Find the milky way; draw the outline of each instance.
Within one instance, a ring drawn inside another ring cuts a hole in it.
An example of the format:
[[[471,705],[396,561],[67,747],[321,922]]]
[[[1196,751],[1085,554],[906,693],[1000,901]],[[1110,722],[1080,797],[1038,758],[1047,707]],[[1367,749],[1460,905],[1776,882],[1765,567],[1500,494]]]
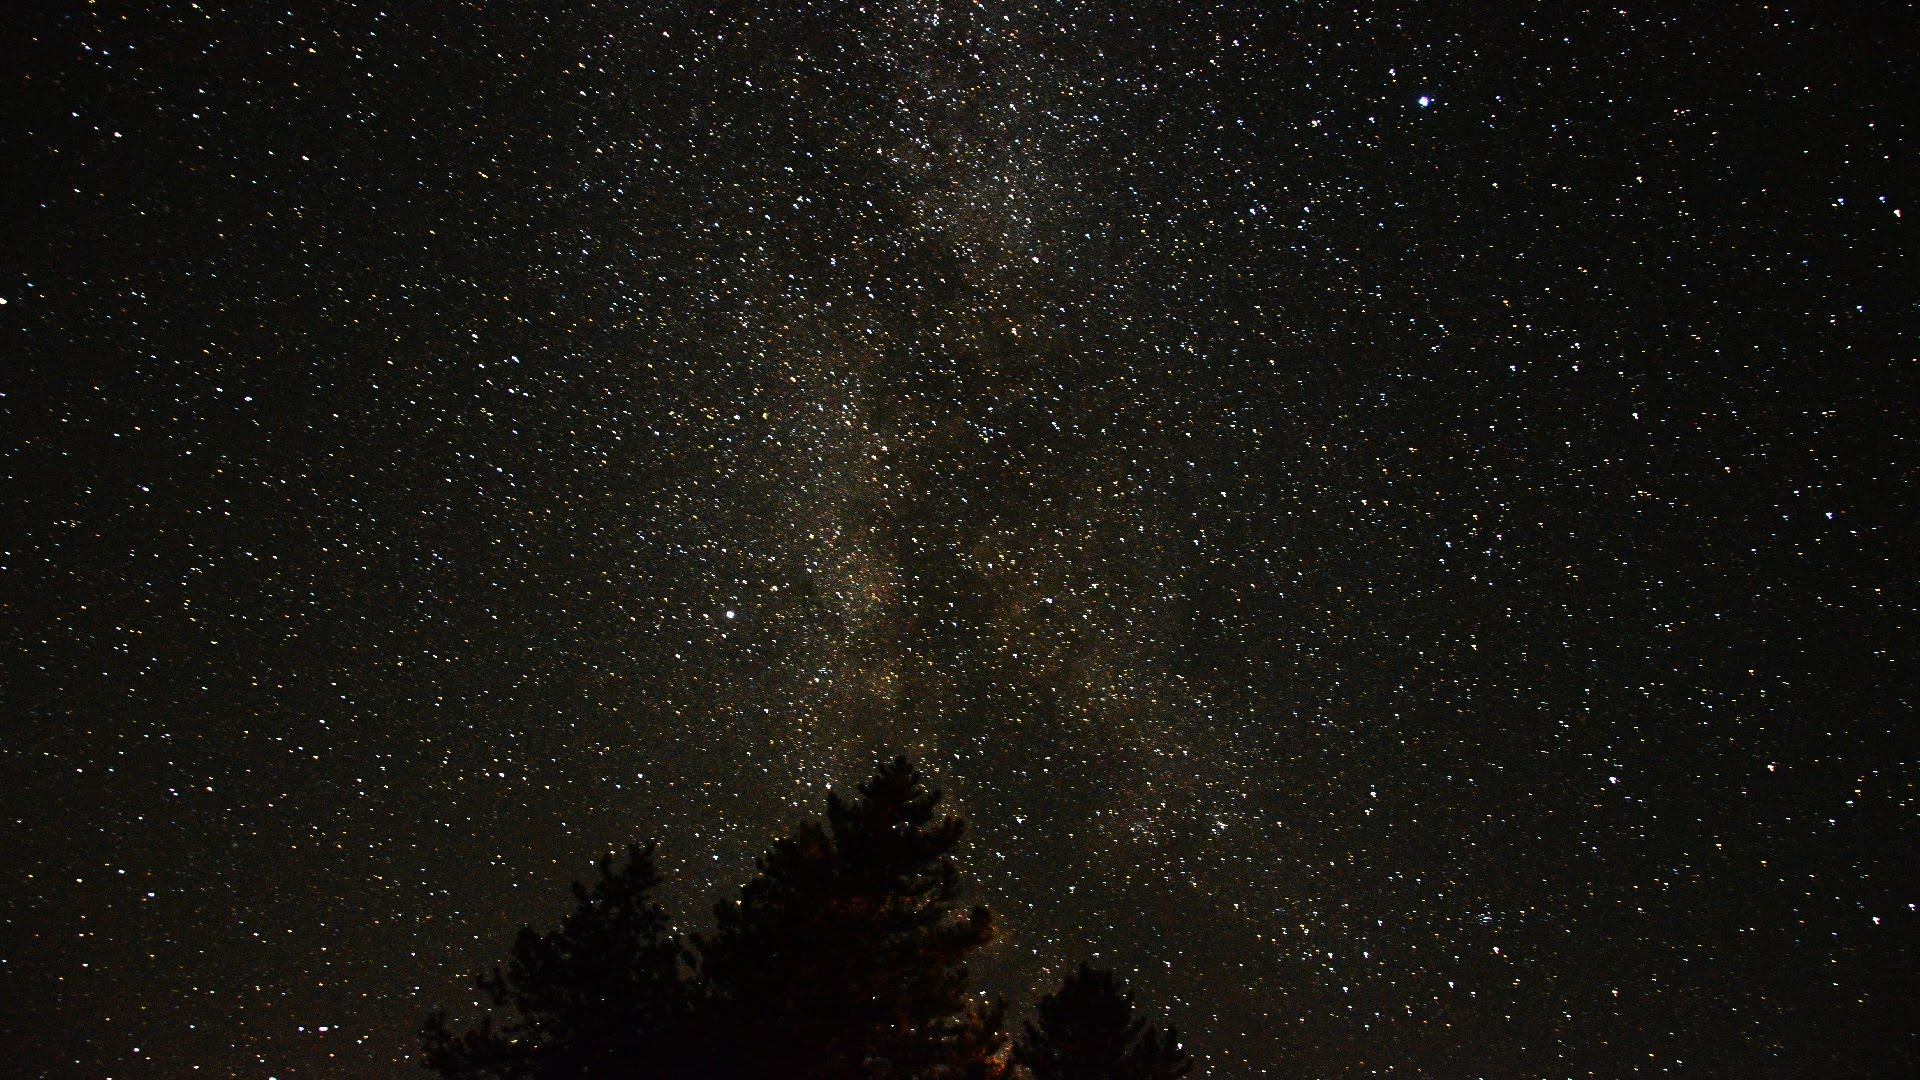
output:
[[[1912,140],[1895,102],[1911,90],[1913,24],[1788,9],[1447,14],[1416,7],[924,3],[851,5],[320,5],[162,4],[141,15],[54,3],[11,17],[10,239],[4,258],[4,750],[9,771],[5,1043],[24,1076],[405,1076],[425,1009],[478,1010],[473,984],[524,922],[551,923],[601,850],[658,837],[676,915],[693,928],[775,831],[896,750],[922,760],[972,823],[966,865],[1004,929],[975,969],[983,985],[1026,1003],[1084,957],[1118,970],[1186,1032],[1207,1076],[1910,1075],[1916,1064],[1912,584]]]

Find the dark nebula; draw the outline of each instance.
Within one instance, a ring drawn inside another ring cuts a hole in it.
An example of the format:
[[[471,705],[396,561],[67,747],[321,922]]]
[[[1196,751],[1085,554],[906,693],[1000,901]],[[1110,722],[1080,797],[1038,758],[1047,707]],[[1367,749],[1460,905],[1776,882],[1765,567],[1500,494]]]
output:
[[[465,1012],[520,923],[551,924],[601,851],[658,837],[675,915],[695,926],[771,835],[895,750],[920,759],[972,822],[968,866],[1005,929],[976,975],[1024,1003],[1089,957],[1182,1027],[1208,1076],[1911,1076],[1919,1065],[1913,658],[1915,337],[1909,5],[1265,5],[898,2],[779,4],[202,3],[14,5],[6,17],[8,239],[0,249],[0,475],[6,863],[0,1040],[15,1076],[409,1077],[426,1008]]]

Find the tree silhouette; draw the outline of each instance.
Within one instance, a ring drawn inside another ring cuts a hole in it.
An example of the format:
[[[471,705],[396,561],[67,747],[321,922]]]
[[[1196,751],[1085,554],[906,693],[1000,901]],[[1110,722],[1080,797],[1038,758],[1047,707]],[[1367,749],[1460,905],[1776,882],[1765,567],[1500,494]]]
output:
[[[1016,1057],[1034,1080],[1174,1080],[1192,1067],[1171,1028],[1163,1032],[1134,1019],[1132,1001],[1107,973],[1083,967],[1040,1007],[1016,1046],[1003,1032],[1004,1004],[969,992],[967,960],[993,937],[993,921],[984,906],[961,912],[955,855],[965,828],[959,817],[939,812],[942,797],[904,757],[883,764],[851,799],[830,793],[825,823],[807,820],[773,843],[736,900],[715,905],[716,930],[683,943],[650,893],[658,884],[651,845],[632,847],[623,862],[604,856],[593,889],[574,884],[575,908],[553,932],[520,931],[507,964],[480,978],[497,1014],[456,1035],[437,1011],[424,1026],[422,1064],[447,1080],[645,1080],[654,1076],[730,1080],[1012,1080]]]
[[[966,957],[992,938],[992,921],[985,907],[956,913],[958,873],[952,855],[965,829],[952,814],[935,817],[941,796],[905,758],[895,758],[861,786],[856,800],[830,794],[827,823],[805,822],[757,861],[759,872],[735,901],[716,906],[717,933],[695,939],[701,974],[716,1003],[712,1019],[732,1036],[729,1074],[744,1077],[992,1077],[1004,1071],[1005,1039],[998,1034],[1001,1006],[987,1006],[966,993]]]
[[[648,898],[657,883],[652,843],[630,847],[625,860],[616,867],[611,853],[599,860],[599,879],[591,891],[577,881],[572,887],[577,905],[559,929],[538,935],[529,927],[521,928],[507,966],[479,979],[497,1009],[512,1005],[513,1016],[497,1030],[488,1018],[459,1037],[447,1030],[444,1013],[431,1013],[423,1030],[425,1065],[449,1080],[573,1080],[617,1074],[630,1077],[678,1075],[690,1005],[689,988],[682,978],[684,949],[661,907]]]
[[[1083,962],[1054,993],[1039,1001],[1036,1020],[1025,1023],[1015,1045],[1015,1059],[1030,1072],[1034,1080],[1170,1080],[1187,1075],[1193,1066],[1172,1025],[1163,1030],[1134,1017],[1134,1000],[1108,971],[1093,969]]]

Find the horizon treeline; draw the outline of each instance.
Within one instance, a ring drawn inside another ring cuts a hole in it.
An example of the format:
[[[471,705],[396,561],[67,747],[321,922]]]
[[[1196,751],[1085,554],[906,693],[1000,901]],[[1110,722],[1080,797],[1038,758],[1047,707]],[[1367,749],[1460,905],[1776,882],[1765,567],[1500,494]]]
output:
[[[573,884],[574,908],[553,931],[520,930],[506,964],[479,978],[493,1009],[459,1033],[437,1009],[422,1027],[422,1065],[446,1080],[598,1080],[691,1077],[739,1080],[1175,1080],[1193,1069],[1176,1029],[1137,1017],[1133,998],[1113,974],[1081,963],[1014,1034],[1004,1031],[1006,1003],[970,988],[967,959],[995,937],[994,919],[985,905],[959,910],[960,873],[953,857],[966,828],[959,816],[939,811],[942,794],[904,756],[882,764],[850,799],[830,792],[825,821],[803,820],[756,859],[756,872],[734,899],[715,904],[713,930],[681,935],[651,893],[660,884],[651,841],[601,858],[595,884]]]

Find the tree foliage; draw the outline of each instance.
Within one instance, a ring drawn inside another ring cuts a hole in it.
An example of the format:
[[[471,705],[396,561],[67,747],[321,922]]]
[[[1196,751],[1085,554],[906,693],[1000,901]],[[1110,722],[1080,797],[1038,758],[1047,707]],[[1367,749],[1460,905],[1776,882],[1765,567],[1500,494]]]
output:
[[[940,811],[941,795],[902,757],[882,765],[851,799],[830,794],[825,821],[802,822],[757,859],[757,872],[733,900],[716,905],[714,931],[681,938],[650,894],[658,884],[651,845],[631,847],[623,861],[603,857],[595,886],[574,885],[575,907],[556,931],[521,930],[506,966],[480,978],[497,1014],[456,1035],[439,1011],[427,1018],[422,1064],[447,1080],[600,1080],[694,1076],[726,1080],[1013,1080],[1015,1047],[1002,1029],[1005,1005],[969,991],[967,959],[994,937],[993,921],[985,906],[962,911],[955,853],[966,830],[960,818]],[[1174,1036],[1132,1020],[1132,1002],[1106,975],[1085,968],[1041,1005],[1039,1025],[1028,1024],[1018,1052],[1036,1080],[1056,1077],[1173,1080],[1189,1068]],[[1119,1071],[1086,1071],[1100,1061]]]
[[[895,759],[859,788],[858,799],[829,796],[827,823],[806,822],[757,861],[759,872],[735,901],[716,906],[717,933],[696,938],[701,973],[717,1002],[716,1017],[724,1031],[758,1030],[762,1038],[733,1040],[736,1075],[811,1077],[941,1077],[962,1075],[960,1046],[989,1042],[999,1011],[978,1009],[966,993],[966,957],[992,939],[992,919],[984,906],[956,914],[957,870],[952,857],[965,829],[957,816],[936,814],[940,796],[905,759]]]
[[[441,1012],[430,1015],[424,1032],[426,1064],[449,1080],[527,1079],[580,1080],[622,1071],[633,1076],[631,1063],[659,1062],[662,1076],[675,1057],[690,1009],[692,986],[682,978],[684,949],[662,908],[648,897],[659,881],[653,862],[654,845],[632,846],[618,867],[610,853],[599,860],[599,880],[590,891],[578,882],[572,886],[577,904],[558,929],[541,935],[522,927],[507,965],[479,979],[497,1009],[511,1005],[510,1018],[496,1030],[489,1019],[461,1036],[452,1035]]]
[[[1111,973],[1081,964],[1058,989],[1038,1004],[1036,1019],[1025,1023],[1015,1045],[1016,1060],[1030,1072],[1034,1080],[1170,1080],[1187,1075],[1192,1064],[1181,1045],[1175,1027],[1161,1029],[1135,1017],[1134,1000]]]

